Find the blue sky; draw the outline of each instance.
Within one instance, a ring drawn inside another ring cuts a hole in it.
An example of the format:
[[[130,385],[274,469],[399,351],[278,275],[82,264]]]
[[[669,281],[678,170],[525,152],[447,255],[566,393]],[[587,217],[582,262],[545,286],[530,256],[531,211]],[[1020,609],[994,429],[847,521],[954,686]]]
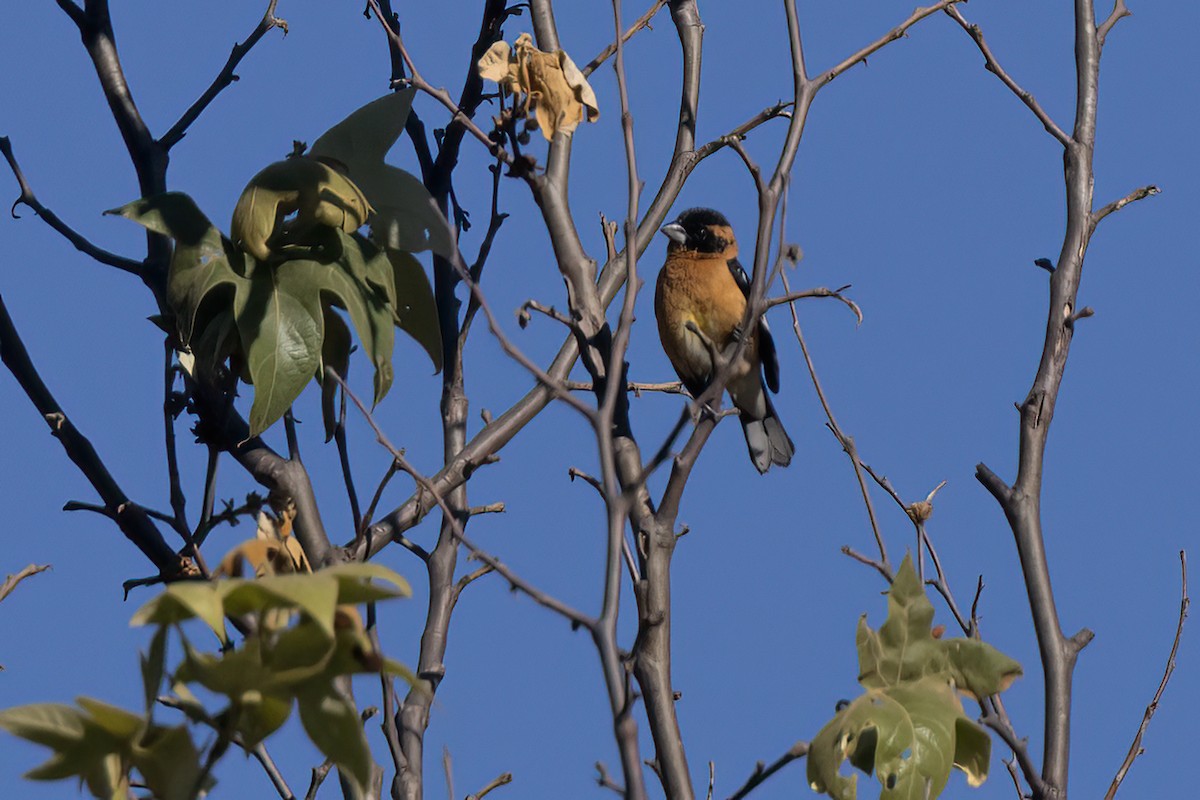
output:
[[[984,636],[1024,664],[1027,674],[1004,697],[1017,729],[1041,753],[1041,674],[1019,566],[1003,514],[972,474],[981,460],[1007,480],[1015,474],[1017,414],[1041,353],[1047,276],[1031,262],[1058,254],[1064,219],[1060,147],[984,66],[975,46],[952,21],[939,14],[823,90],[813,106],[794,172],[786,235],[805,249],[793,287],[850,285],[866,316],[861,327],[838,305],[810,300],[801,317],[826,393],[864,458],[913,501],[945,479],[930,526],[960,603],[967,603],[981,573]],[[1050,440],[1043,508],[1050,562],[1064,629],[1096,631],[1076,670],[1072,793],[1093,797],[1106,790],[1161,676],[1178,615],[1180,550],[1196,542],[1191,455],[1200,444],[1196,417],[1199,273],[1192,233],[1200,203],[1193,38],[1200,16],[1194,3],[1129,2],[1134,14],[1110,34],[1102,65],[1095,193],[1097,207],[1149,182],[1165,191],[1104,220],[1089,249],[1079,300],[1097,312],[1078,326]],[[839,553],[842,544],[867,552],[872,538],[849,464],[828,431],[783,308],[772,312],[784,373],[778,409],[798,448],[793,466],[759,477],[750,465],[736,424],[719,426],[686,491],[680,521],[691,525],[674,558],[675,685],[692,774],[700,787],[715,761],[717,797],[729,796],[754,768],[819,730],[839,699],[857,694],[853,627],[861,613],[877,625],[886,611],[879,576]],[[1,573],[35,562],[54,564],[0,604],[0,706],[86,694],[135,708],[140,694],[136,652],[149,635],[126,624],[149,591],[122,601],[121,582],[151,568],[106,519],[60,511],[67,500],[95,500],[7,371],[0,373],[0,498],[5,504]],[[440,752],[449,747],[460,796],[511,770],[507,797],[599,797],[592,763],[619,770],[598,663],[589,639],[490,577],[471,586],[459,604],[426,749],[430,797],[443,796]],[[0,290],[44,378],[130,495],[149,506],[167,506],[161,423],[162,337],[145,319],[155,308],[136,279],[89,261],[23,208],[20,220],[0,219]],[[249,176],[387,89],[386,42],[358,4],[279,3],[291,33],[270,32],[173,154],[169,180],[224,227]],[[137,258],[145,239],[134,225],[99,214],[138,195],[132,171],[76,32],[53,3],[17,3],[0,12],[0,122],[40,200],[101,246]],[[597,471],[593,439],[574,411],[552,406],[470,482],[471,504],[505,501],[508,513],[475,518],[472,537],[536,585],[586,610],[599,608],[604,511],[590,488],[567,480],[568,466]],[[147,123],[160,135],[206,86],[261,15],[258,5],[222,0],[186,16],[173,4],[130,0],[113,11],[124,66]],[[705,55],[698,138],[707,142],[791,92],[782,8],[778,2],[704,3]],[[1070,3],[977,0],[964,7],[1009,72],[1068,130],[1075,101]],[[511,314],[527,298],[566,305],[547,239],[525,186],[505,181],[500,204],[510,214],[484,276],[484,288],[515,342],[543,363],[560,345],[560,330],[545,319],[519,331]],[[664,174],[678,112],[678,43],[665,13],[626,50],[639,168],[651,191]],[[576,133],[571,199],[586,247],[603,254],[598,215],[624,216],[626,187],[615,78],[607,65],[592,77],[603,118]],[[1184,765],[1200,686],[1195,630],[1186,631],[1177,671],[1125,786],[1125,797],[1180,796],[1195,784]],[[420,469],[439,466],[438,380],[414,343],[398,344],[395,386],[378,419]],[[830,66],[908,17],[912,2],[803,3],[799,13],[811,72]],[[476,4],[455,0],[405,20],[406,40],[425,77],[458,93],[478,26]],[[735,153],[724,151],[698,168],[676,206],[715,205],[730,218],[748,250],[755,219],[754,188]],[[465,364],[474,433],[482,408],[498,414],[529,388],[530,378],[477,325]],[[322,445],[317,395],[309,390],[298,403],[304,455],[314,474],[327,527],[348,540],[349,517],[333,450]],[[413,581],[417,598],[385,608],[382,634],[387,653],[413,664],[424,614],[421,564],[395,547],[379,558]],[[608,3],[558,8],[562,45],[583,65],[612,38]],[[455,187],[477,226],[462,238],[469,256],[483,237],[490,184],[484,151],[468,140]],[[70,787],[19,782],[45,752],[10,739],[0,746],[0,797],[63,797]],[[673,379],[654,332],[651,292],[641,292],[630,358],[634,380]],[[681,399],[652,394],[633,401],[633,427],[644,449],[655,449],[677,417]],[[218,797],[272,796],[262,772],[232,753],[218,771]],[[291,729],[271,749],[294,789],[302,793],[317,751]],[[351,429],[359,487],[373,487],[389,460],[357,418]],[[884,494],[873,497],[894,559],[912,545],[911,525]],[[955,775],[946,797],[1012,797],[997,742],[989,782],[973,792]],[[179,427],[191,518],[199,506],[205,456]],[[804,796],[803,764],[794,764],[751,795],[759,799]],[[754,158],[772,164],[785,125],[764,126],[745,143]],[[254,487],[231,461],[221,469],[220,496],[239,498]],[[212,535],[212,556],[253,532],[245,525]],[[429,128],[445,124],[440,108],[423,97],[416,106]],[[666,240],[649,248],[640,270],[653,278]],[[412,486],[395,481],[384,504],[403,502]],[[432,517],[410,535],[427,544],[437,535]],[[7,170],[0,175],[0,199],[19,194]],[[404,139],[390,160],[416,169]],[[504,27],[510,42],[529,24],[519,16]],[[351,382],[366,391],[362,364]]]

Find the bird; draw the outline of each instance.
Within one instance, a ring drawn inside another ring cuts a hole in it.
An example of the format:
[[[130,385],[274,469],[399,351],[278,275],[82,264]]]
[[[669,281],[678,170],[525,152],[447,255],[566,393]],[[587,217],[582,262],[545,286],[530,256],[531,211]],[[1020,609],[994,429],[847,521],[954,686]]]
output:
[[[665,263],[658,276],[655,298],[655,313],[662,347],[687,391],[698,399],[711,383],[715,375],[713,351],[723,352],[743,335],[741,326],[750,290],[750,281],[738,258],[738,246],[728,218],[711,208],[690,208],[659,230],[669,239]],[[767,390],[779,392],[779,365],[776,347],[764,315],[752,326],[737,362],[731,366],[726,388],[736,407],[753,465],[761,475],[773,465],[788,466],[794,453],[794,445],[782,425]]]

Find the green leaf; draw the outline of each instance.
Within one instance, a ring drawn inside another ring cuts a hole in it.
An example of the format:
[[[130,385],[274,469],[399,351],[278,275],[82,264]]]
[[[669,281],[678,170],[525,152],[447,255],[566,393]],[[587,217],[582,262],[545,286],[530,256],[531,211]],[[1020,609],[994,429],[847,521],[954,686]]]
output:
[[[330,441],[335,434],[339,413],[336,402],[337,394],[340,387],[337,382],[325,377],[325,366],[331,367],[344,380],[348,380],[349,361],[352,345],[350,331],[342,317],[329,306],[323,309],[325,333],[322,348],[322,360],[316,376],[322,387],[322,417],[326,434],[325,441]]]
[[[430,250],[450,258],[454,248],[453,237],[449,226],[420,180],[408,173],[385,163],[384,158],[402,132],[411,107],[414,90],[408,89],[375,100],[350,115],[316,140],[309,152],[310,156],[320,159],[332,159],[346,166],[350,178],[362,191],[376,212],[372,222],[373,237],[383,245],[410,252]]]
[[[301,721],[310,738],[322,753],[336,764],[342,773],[357,783],[359,789],[369,785],[373,763],[359,715],[354,704],[339,694],[330,686],[320,688],[314,687],[299,694],[297,698]]]
[[[337,604],[357,604],[396,597],[411,597],[411,588],[407,581],[401,576],[383,565],[371,562],[342,563],[322,570],[321,574],[329,576],[337,580],[338,585]],[[391,584],[395,589],[370,583],[371,580],[383,581]]]
[[[185,345],[190,343],[201,317],[201,307],[209,294],[222,285],[235,285],[245,279],[247,268],[241,255],[199,209],[193,200],[185,194],[170,192],[139,200],[105,213],[123,216],[151,230],[171,237],[176,241],[167,280],[167,302],[175,312],[178,336]]]
[[[96,699],[85,697],[78,697],[76,703],[90,715],[90,720],[116,739],[130,742],[141,734],[147,724],[147,720],[141,716]]]
[[[231,220],[231,237],[235,243],[260,262],[276,261],[283,254],[278,251],[279,237],[303,240],[314,229],[327,226],[351,232],[363,225],[371,211],[370,205],[358,187],[344,175],[316,159],[308,157],[294,157],[268,165],[253,177],[240,196]],[[285,224],[284,219],[294,211],[295,219]]]
[[[147,717],[152,713],[164,675],[167,627],[163,626],[158,628],[153,637],[147,653],[140,655],[140,663],[143,681],[144,700]]]
[[[261,611],[272,608],[297,608],[308,616],[325,632],[328,639],[333,638],[333,621],[338,597],[339,583],[324,570],[319,573],[265,576],[255,580],[225,581],[224,606],[227,612],[234,615]]]
[[[0,711],[0,728],[20,738],[58,750],[82,740],[84,735],[83,715],[76,708],[63,704],[49,703],[18,706]]]
[[[352,160],[382,161],[403,131],[417,90],[409,88],[387,94],[362,106],[323,134],[314,142],[309,151],[310,156],[331,158],[348,165]]]
[[[291,628],[280,633],[274,644],[264,656],[272,672],[274,684],[281,688],[291,688],[324,674],[332,659],[337,641],[312,621],[302,621]]]
[[[155,726],[133,752],[132,764],[139,772],[155,800],[191,800],[201,773],[200,757],[186,726],[164,728]]]
[[[240,287],[234,302],[236,322],[251,379],[255,388],[249,420],[251,437],[258,436],[285,413],[311,379],[319,362],[323,337],[323,316],[319,294],[324,275],[331,268],[315,261],[291,260],[270,268],[259,268],[254,273],[248,289]]]
[[[945,787],[953,764],[957,762],[956,742],[957,720],[962,718],[962,708],[952,689],[947,684],[935,678],[867,692],[841,711],[811,742],[808,755],[808,779],[814,790],[842,800],[852,800],[856,795],[856,776],[844,777],[838,772],[841,761],[847,760],[869,774],[875,773],[882,787],[880,800],[923,800],[927,797],[937,797]]]
[[[105,210],[104,214],[124,217],[152,231],[172,238],[185,246],[195,246],[206,236],[212,224],[190,197],[182,192],[168,192],[133,201],[119,208]]]
[[[958,690],[976,699],[996,694],[1008,688],[1014,680],[1023,673],[1019,663],[985,642],[971,639],[954,638],[944,643],[952,673]]]
[[[393,381],[392,353],[394,345],[394,329],[392,312],[376,291],[355,275],[365,275],[367,257],[375,255],[373,246],[363,240],[347,236],[343,238],[344,248],[342,257],[335,263],[327,266],[321,274],[322,282],[321,288],[335,305],[347,310],[363,348],[374,367],[374,403],[378,403],[385,396]],[[365,257],[364,248],[371,248]]]
[[[411,252],[430,250],[447,258],[453,258],[455,246],[453,234],[449,225],[438,209],[436,203],[419,178],[391,165],[380,163],[375,165],[351,165],[351,174],[370,201],[376,212],[370,223],[372,239],[387,248]]]
[[[252,691],[241,695],[239,709],[236,717],[237,729],[246,747],[253,747],[280,728],[290,716],[293,702],[290,693],[281,693]]]
[[[94,797],[104,800],[126,800],[130,795],[129,769],[127,761],[120,754],[112,753],[100,758],[82,775]]]
[[[934,611],[907,555],[888,593],[888,617],[876,632],[860,617],[856,635],[860,670],[859,681],[868,690],[836,715],[811,742],[808,758],[808,779],[813,789],[841,800],[854,800],[857,790],[857,776],[839,773],[843,760],[868,774],[874,773],[882,785],[881,800],[922,800],[940,795],[954,766],[964,771],[971,786],[979,786],[987,778],[991,745],[987,733],[964,715],[956,690],[983,698],[1007,687],[1021,672],[1020,665],[984,642],[958,638],[934,639],[931,627]]]
[[[47,761],[24,775],[29,780],[59,780],[78,776],[103,787],[111,787],[112,783],[106,761],[110,755],[119,752],[127,743],[114,736],[86,714],[71,707],[59,704],[33,704],[0,711],[0,727],[17,736],[52,749],[53,753]]]
[[[955,766],[962,770],[966,775],[968,783],[971,787],[978,787],[987,779],[989,769],[991,741],[986,731],[972,721],[964,717],[958,717],[955,722],[956,730]]]
[[[173,624],[195,617],[199,618],[209,626],[223,643],[227,641],[224,625],[224,612],[220,593],[217,586],[208,582],[194,581],[182,581],[170,585],[157,597],[143,605],[133,616],[130,625],[137,626],[153,623],[162,625]]]
[[[271,688],[272,682],[271,672],[263,663],[260,638],[251,636],[239,648],[216,655],[196,651],[185,643],[185,659],[174,674],[177,681],[198,683],[210,691],[227,696],[235,701],[246,693]]]
[[[442,341],[437,308],[434,294],[421,263],[409,253],[395,250],[387,250],[387,256],[391,265],[394,282],[394,295],[393,308],[396,324],[416,341],[428,353],[437,373],[443,366]]]

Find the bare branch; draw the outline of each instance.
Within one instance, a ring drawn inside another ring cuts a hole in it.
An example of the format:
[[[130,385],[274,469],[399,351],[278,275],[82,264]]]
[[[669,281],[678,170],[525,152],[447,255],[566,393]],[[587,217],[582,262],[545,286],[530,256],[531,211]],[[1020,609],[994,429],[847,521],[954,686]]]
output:
[[[807,755],[809,744],[799,740],[786,752],[767,767],[762,761],[757,763],[753,772],[740,788],[727,799],[729,800],[743,800],[750,792],[788,764]]]
[[[667,5],[667,0],[654,0],[650,8],[624,32],[621,38],[622,44],[630,39],[639,31],[645,28],[651,28],[650,22],[663,7]],[[618,50],[615,43],[607,46],[581,70],[585,78],[593,72]]]
[[[1092,223],[1093,227],[1110,214],[1123,208],[1129,204],[1161,193],[1161,189],[1154,185],[1148,185],[1135,190],[1122,198],[1106,205],[1092,214]]]
[[[99,262],[140,277],[143,272],[143,263],[112,253],[97,246],[68,225],[52,211],[40,203],[26,179],[15,157],[8,137],[0,137],[0,151],[4,156],[18,183],[21,195],[14,201],[11,211],[13,218],[17,218],[16,209],[18,205],[25,205],[81,252]]]
[[[16,587],[20,582],[33,575],[49,570],[52,565],[37,565],[31,563],[15,574],[11,574],[7,575],[5,581],[0,586],[0,601],[3,601]]]
[[[174,577],[192,568],[167,545],[160,532],[143,508],[132,502],[114,479],[90,441],[72,423],[37,372],[0,295],[0,358],[14,376],[67,454],[96,491],[125,536],[136,545],[165,577]]]
[[[863,473],[854,439],[840,428],[816,371],[815,365],[800,326],[798,312],[793,299],[788,299],[791,295],[789,282],[785,271],[780,274],[786,294],[783,301],[788,302],[793,322],[793,332],[800,347],[809,374],[826,416],[827,425],[851,461],[852,465],[880,556],[879,562],[870,561],[872,566],[878,564],[877,568],[890,584],[892,577],[892,571],[872,500]],[[847,303],[861,322],[861,312],[856,305],[836,292],[828,294]]]
[[[167,152],[184,137],[188,129],[219,94],[224,89],[238,80],[235,70],[241,61],[266,33],[277,27],[282,29],[285,36],[288,31],[287,21],[273,16],[278,0],[270,0],[263,17],[249,37],[242,43],[235,44],[226,63],[212,83],[204,92],[184,113],[179,119],[159,140],[159,144]]]
[[[967,0],[941,0],[933,5],[915,9],[911,16],[882,37],[864,47],[829,70],[820,74],[814,80],[816,90],[821,88],[858,63],[866,64],[867,58],[887,45],[901,38],[905,38],[909,29],[918,22],[940,11],[951,11],[953,5]]]
[[[498,159],[509,165],[514,163],[513,157],[501,146],[490,138],[456,103],[445,88],[435,88],[424,79],[409,54],[398,31],[393,29],[387,22],[387,18],[382,11],[377,0],[368,0],[368,4],[383,27],[391,43],[401,55],[411,75],[403,81],[437,100],[451,112],[453,121],[461,125],[486,147],[489,152]]]
[[[1108,34],[1114,26],[1120,19],[1132,15],[1126,6],[1125,0],[1115,0],[1113,10],[1105,21],[1097,28],[1096,35],[1098,45],[1102,50]]]
[[[505,772],[493,779],[480,790],[479,792],[467,795],[466,800],[480,800],[486,795],[498,787],[506,785],[512,782],[513,778],[511,773]]]
[[[1176,658],[1190,604],[1187,586],[1187,564],[1185,551],[1181,550],[1179,554],[1181,570],[1181,598],[1177,626],[1164,673],[1159,685],[1150,703],[1146,708],[1143,717],[1133,741],[1105,796],[1105,800],[1113,800],[1120,786],[1137,757],[1144,752],[1141,746],[1142,739],[1161,700],[1167,685],[1176,667]]]
[[[840,549],[842,553],[859,562],[874,569],[891,585],[894,578],[890,567],[878,561],[870,558],[858,552],[847,545],[843,545]]]
[[[408,461],[403,452],[395,447],[381,429],[371,412],[332,368],[327,366],[326,375],[337,382],[364,417],[375,434],[378,442],[390,452],[396,464],[418,484],[422,490],[429,493],[455,528],[454,535],[471,554],[505,578],[513,589],[524,593],[540,605],[555,611],[570,620],[574,627],[584,627],[590,630],[596,625],[593,619],[536,588],[518,576],[495,557],[479,548],[466,538],[457,519],[432,481],[414,468]]]
[[[1071,145],[1071,137],[1061,129],[1040,105],[1031,93],[1021,88],[999,64],[983,36],[981,28],[977,25],[969,23],[955,7],[949,6],[945,10],[970,36],[984,57],[986,69],[994,74],[1023,102],[1042,124],[1049,133],[1065,147]]]

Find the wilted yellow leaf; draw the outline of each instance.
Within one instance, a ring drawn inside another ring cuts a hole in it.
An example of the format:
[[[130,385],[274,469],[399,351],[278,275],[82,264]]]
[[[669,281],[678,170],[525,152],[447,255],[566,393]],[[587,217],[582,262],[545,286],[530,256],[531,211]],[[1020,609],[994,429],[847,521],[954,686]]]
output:
[[[276,515],[269,514],[264,510],[259,513],[255,539],[246,541],[229,551],[221,561],[216,571],[217,576],[241,577],[244,573],[242,564],[248,564],[257,578],[266,575],[312,572],[311,566],[298,541],[292,534],[293,521],[296,515],[295,504],[290,502],[276,509]]]
[[[477,63],[480,76],[499,84],[512,93],[524,96],[524,109],[526,114],[533,111],[544,136],[548,141],[559,131],[570,134],[586,116],[587,121],[594,122],[599,118],[598,104],[594,93],[586,79],[564,50],[549,53],[536,49],[529,33],[523,33],[511,47],[504,41],[496,42]]]

